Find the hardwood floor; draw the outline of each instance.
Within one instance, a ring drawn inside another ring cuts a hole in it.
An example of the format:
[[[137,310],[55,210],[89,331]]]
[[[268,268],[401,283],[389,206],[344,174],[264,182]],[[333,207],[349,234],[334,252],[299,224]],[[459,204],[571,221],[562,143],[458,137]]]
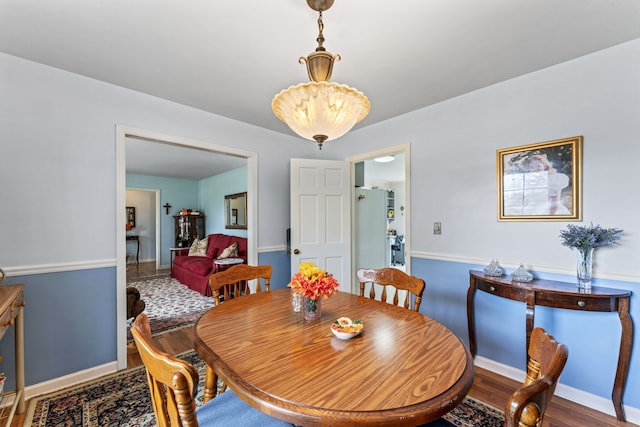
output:
[[[152,262],[142,262],[138,264],[132,263],[127,264],[126,273],[127,277],[127,281],[135,280],[135,279],[159,274],[170,273],[170,268],[160,269],[156,269],[155,261]]]
[[[610,416],[559,397],[555,395],[545,417],[544,427],[585,427],[589,426],[608,427],[622,426],[631,427],[640,427],[636,424],[618,421],[614,416]],[[476,368],[475,378],[469,395],[492,406],[502,409],[510,394],[521,384],[481,368]],[[191,328],[184,328],[157,336],[155,340],[159,347],[170,354],[177,354],[193,349],[191,336],[192,332]],[[142,263],[138,266],[130,264],[127,269],[127,278],[148,276],[156,273],[155,266],[150,263]],[[127,367],[133,367],[142,365],[134,344],[130,344],[127,348]],[[21,415],[15,417],[10,427],[18,427],[23,425],[25,416]],[[1,418],[0,423],[4,423]]]

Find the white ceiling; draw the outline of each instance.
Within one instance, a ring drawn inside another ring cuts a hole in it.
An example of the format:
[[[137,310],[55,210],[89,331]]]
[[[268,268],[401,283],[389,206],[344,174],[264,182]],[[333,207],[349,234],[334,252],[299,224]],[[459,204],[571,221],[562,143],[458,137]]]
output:
[[[284,88],[307,80],[305,67],[297,62],[316,48],[317,14],[308,7],[305,0],[210,0],[206,2],[194,0],[0,0],[0,51],[23,58],[149,94],[271,130],[293,134],[272,112],[270,106],[273,96]],[[332,80],[357,88],[369,97],[373,109],[358,127],[367,126],[478,89],[640,37],[640,0],[336,0],[332,8],[324,13],[325,48],[343,58],[335,66]]]
[[[128,137],[125,142],[126,152],[126,173],[192,180],[199,180],[247,165],[245,159],[194,148],[187,148],[173,144]]]

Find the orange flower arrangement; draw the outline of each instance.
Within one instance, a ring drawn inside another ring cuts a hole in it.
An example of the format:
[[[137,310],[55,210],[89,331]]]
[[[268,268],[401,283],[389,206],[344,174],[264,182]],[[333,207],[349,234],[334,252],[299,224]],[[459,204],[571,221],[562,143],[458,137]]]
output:
[[[300,264],[299,271],[292,278],[288,286],[292,288],[293,292],[299,294],[308,299],[317,300],[321,297],[327,298],[337,291],[339,284],[337,280],[330,274],[320,269],[313,262],[305,262]]]
[[[132,224],[128,223],[126,223],[126,230],[129,231],[133,228]]]

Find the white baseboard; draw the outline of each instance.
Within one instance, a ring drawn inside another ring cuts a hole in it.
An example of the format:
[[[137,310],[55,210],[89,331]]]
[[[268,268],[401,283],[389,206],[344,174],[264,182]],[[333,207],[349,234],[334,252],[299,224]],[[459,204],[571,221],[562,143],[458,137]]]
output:
[[[29,386],[25,388],[25,398],[28,400],[35,397],[53,392],[85,382],[96,379],[102,376],[117,372],[117,362],[113,361],[105,364],[84,370]]]
[[[555,393],[555,395],[579,404],[615,417],[616,416],[612,401],[608,399],[571,387],[564,385],[559,381]],[[475,365],[495,373],[519,382],[523,381],[526,375],[525,371],[508,366],[480,356],[475,356]],[[624,406],[626,421],[636,424],[640,424],[640,409],[632,407]]]

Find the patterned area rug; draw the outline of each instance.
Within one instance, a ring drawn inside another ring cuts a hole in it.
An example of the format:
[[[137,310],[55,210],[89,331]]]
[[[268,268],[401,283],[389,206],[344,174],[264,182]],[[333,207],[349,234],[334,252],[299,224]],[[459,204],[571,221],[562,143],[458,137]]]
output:
[[[140,292],[141,298],[146,304],[144,312],[149,318],[152,334],[155,335],[191,325],[206,311],[213,307],[214,303],[212,298],[204,296],[182,284],[177,280],[166,274],[136,280],[127,283],[127,287],[136,287]],[[128,329],[128,339],[133,340]]]
[[[56,392],[31,399],[29,405],[25,420],[25,426],[36,426],[40,427],[57,426],[91,427],[106,426],[156,426],[147,380],[144,367],[139,367],[126,370]],[[197,367],[201,381],[199,389],[198,404],[202,402],[202,393],[205,371],[205,363],[192,351],[179,356]]]
[[[504,412],[470,397],[466,397],[463,402],[443,417],[446,420],[455,426],[468,427],[504,427]]]
[[[156,426],[144,367],[140,366],[56,392],[31,399],[25,420],[25,426],[47,427],[52,426],[80,426],[84,427],[113,426]],[[503,412],[467,397],[460,405],[444,417],[451,424],[441,423],[435,426],[453,425],[463,427],[503,427]],[[198,405],[202,404],[202,393],[205,371],[205,363],[191,350],[179,356],[193,364],[198,370],[200,377],[199,393],[196,399]]]

